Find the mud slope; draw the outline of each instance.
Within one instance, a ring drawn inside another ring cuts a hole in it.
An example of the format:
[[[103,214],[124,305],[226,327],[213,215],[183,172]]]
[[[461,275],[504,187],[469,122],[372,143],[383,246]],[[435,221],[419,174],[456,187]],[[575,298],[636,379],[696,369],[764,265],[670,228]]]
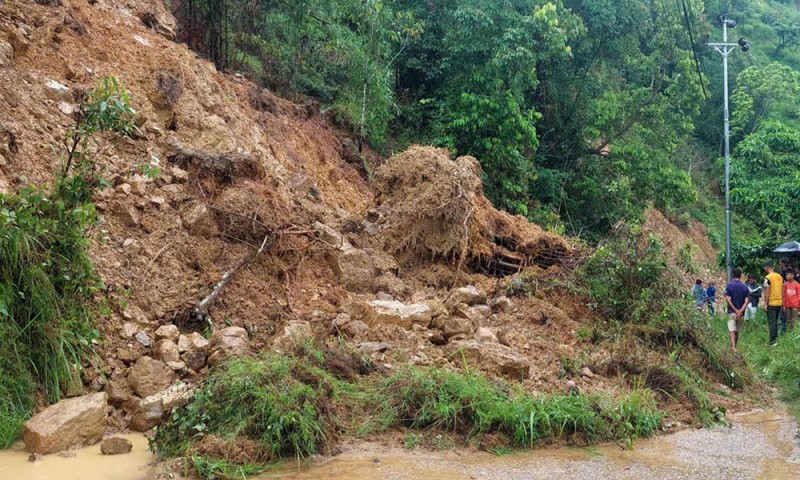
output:
[[[217,73],[213,65],[171,39],[175,21],[158,1],[70,0],[43,6],[29,0],[11,0],[0,5],[0,190],[11,192],[28,183],[45,184],[51,179],[63,137],[72,124],[76,98],[105,75],[115,75],[131,94],[141,133],[132,139],[103,138],[96,153],[114,187],[101,192],[94,201],[103,218],[92,235],[91,257],[107,286],[113,313],[99,319],[105,363],[84,377],[86,390],[107,390],[117,409],[113,427],[127,429],[132,416],[147,408],[127,387],[133,364],[144,355],[162,360],[189,384],[204,374],[206,356],[176,361],[177,347],[156,340],[158,327],[173,323],[185,334],[242,326],[250,350],[275,349],[306,336],[345,338],[363,348],[387,372],[402,364],[451,365],[451,357],[458,368],[466,360],[492,374],[520,379],[535,391],[616,390],[620,384],[615,372],[595,374],[565,369],[566,364],[601,366],[609,354],[598,350],[578,360],[582,346],[576,330],[593,315],[568,282],[575,255],[569,242],[524,220],[493,209],[483,194],[478,161],[470,157],[451,160],[445,151],[419,146],[384,162],[369,160],[377,168],[372,186],[363,175],[363,162],[350,139],[312,100],[300,105],[280,99],[238,75]],[[264,252],[240,269],[203,316],[193,310],[218,281],[263,244]],[[503,295],[517,272],[522,271],[524,295],[509,300]],[[138,173],[142,164],[157,167],[162,172],[153,179]]]

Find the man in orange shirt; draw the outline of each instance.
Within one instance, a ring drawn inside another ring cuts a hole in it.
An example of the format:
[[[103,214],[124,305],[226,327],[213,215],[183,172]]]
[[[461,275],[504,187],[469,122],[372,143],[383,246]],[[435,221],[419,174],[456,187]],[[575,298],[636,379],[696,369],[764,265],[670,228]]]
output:
[[[790,269],[786,271],[786,280],[783,286],[783,309],[786,316],[787,330],[791,331],[800,311],[800,284],[795,279],[795,271]]]
[[[775,272],[773,264],[767,263],[764,268],[766,273],[763,289],[764,307],[766,311],[769,325],[769,341],[771,347],[777,345],[778,325],[778,321],[783,305],[783,279],[781,275]]]

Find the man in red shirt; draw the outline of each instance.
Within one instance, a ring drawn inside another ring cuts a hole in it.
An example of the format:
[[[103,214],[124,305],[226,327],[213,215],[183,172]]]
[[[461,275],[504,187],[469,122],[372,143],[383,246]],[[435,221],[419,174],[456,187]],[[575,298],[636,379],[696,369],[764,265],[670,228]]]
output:
[[[787,321],[787,330],[791,331],[800,311],[800,284],[795,279],[795,271],[790,269],[786,271],[786,280],[783,286],[783,310],[785,313]]]

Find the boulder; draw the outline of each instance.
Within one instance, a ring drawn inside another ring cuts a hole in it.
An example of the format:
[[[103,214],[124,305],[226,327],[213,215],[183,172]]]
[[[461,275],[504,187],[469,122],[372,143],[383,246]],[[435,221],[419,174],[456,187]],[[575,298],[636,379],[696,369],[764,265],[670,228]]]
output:
[[[350,247],[327,256],[329,264],[334,273],[339,279],[346,289],[353,291],[371,291],[373,283],[377,275],[375,267],[373,266],[371,257],[366,251]]]
[[[48,98],[56,102],[72,102],[73,98],[70,88],[54,80],[49,80],[45,85],[45,93]]]
[[[131,441],[122,437],[109,437],[102,440],[100,447],[102,455],[113,455],[129,453],[132,449],[133,445]]]
[[[528,378],[530,369],[527,359],[506,346],[498,343],[486,343],[474,340],[451,343],[450,360],[462,366],[465,361],[470,367],[475,367],[492,374],[500,375],[519,380]]]
[[[184,227],[193,235],[209,238],[217,235],[218,231],[218,226],[212,214],[206,205],[199,203],[191,207],[182,214],[182,220]]]
[[[167,324],[159,327],[155,332],[155,337],[156,341],[164,340],[165,339],[174,342],[178,340],[180,335],[180,332],[176,326],[171,324]]]
[[[473,325],[474,329],[479,328],[485,320],[486,318],[481,310],[476,307],[469,307],[465,304],[460,304],[451,309],[451,316],[469,320]]]
[[[108,403],[116,407],[120,407],[124,403],[130,399],[133,392],[128,383],[128,382],[121,379],[110,380],[106,385],[106,392],[108,397]]]
[[[157,0],[150,0],[144,3],[142,10],[139,11],[139,18],[144,25],[152,29],[160,35],[170,40],[174,40],[176,29],[176,21],[174,17],[164,5],[163,1]]]
[[[478,329],[476,337],[479,341],[497,343],[498,339],[494,332],[490,329],[486,327],[482,327]]]
[[[369,326],[365,323],[359,320],[352,320],[351,316],[345,313],[340,313],[334,320],[332,324],[334,331],[345,335],[351,338],[360,338],[366,335],[369,330]]]
[[[313,226],[314,231],[322,241],[338,249],[343,250],[348,248],[352,248],[352,245],[337,231],[333,228],[320,222],[315,222]]]
[[[150,396],[143,398],[133,409],[133,414],[131,418],[130,428],[135,431],[143,432],[151,429],[159,425],[166,414],[188,402],[194,390],[193,386],[180,382],[162,391]]]
[[[447,306],[455,305],[463,303],[469,306],[486,303],[486,295],[474,286],[470,285],[468,286],[455,289],[447,300]]]
[[[190,370],[198,371],[205,366],[208,355],[209,341],[204,338],[201,334],[194,332],[192,334],[186,335],[181,335],[178,342],[178,348],[181,353],[181,359]]]
[[[194,332],[187,335],[180,335],[178,339],[178,347],[180,354],[189,351],[198,350],[207,351],[210,342],[198,332]]]
[[[176,378],[175,372],[163,363],[147,356],[140,357],[131,369],[128,375],[128,382],[132,390],[141,397],[147,397],[168,388]]]
[[[278,349],[290,350],[295,346],[303,343],[312,337],[312,331],[308,322],[295,321],[293,320],[283,327],[283,332],[274,339],[273,346]]]
[[[458,335],[470,335],[475,332],[476,328],[472,321],[466,318],[455,316],[445,318],[436,320],[435,326],[442,331],[445,339],[449,340],[449,339]]]
[[[165,363],[175,362],[179,362],[181,358],[178,349],[178,345],[174,341],[167,339],[160,339],[155,346],[155,352],[158,359]]]
[[[129,339],[135,335],[139,331],[137,326],[130,322],[124,322],[120,329],[120,334],[121,338],[125,339]]]
[[[23,428],[23,439],[28,451],[33,453],[46,454],[54,453],[71,448],[94,444],[101,440],[105,432],[108,413],[107,395],[103,392],[63,400],[49,407],[26,422]]]
[[[491,308],[487,305],[476,305],[469,308],[474,312],[474,313],[484,319],[489,318],[493,313]]]
[[[230,358],[247,354],[250,350],[247,332],[243,328],[231,326],[214,332],[210,341],[209,350],[210,354],[207,362],[212,365],[219,365]]]
[[[368,325],[373,326],[383,324],[390,324],[399,326],[403,328],[409,329],[414,325],[420,325],[427,328],[430,325],[432,317],[432,308],[427,304],[423,303],[407,304],[397,301],[374,300],[367,303],[365,310],[365,320]]]
[[[126,364],[130,364],[136,361],[141,355],[137,348],[131,347],[119,347],[116,352],[117,359]]]
[[[140,344],[145,347],[150,347],[152,344],[152,340],[150,336],[145,332],[144,331],[140,331],[135,334],[135,338],[139,344]]]
[[[159,402],[150,402],[143,406],[142,405],[143,401],[139,401],[139,405],[134,411],[130,419],[129,427],[132,431],[145,432],[159,425],[161,422],[165,412],[164,411],[163,403]]]

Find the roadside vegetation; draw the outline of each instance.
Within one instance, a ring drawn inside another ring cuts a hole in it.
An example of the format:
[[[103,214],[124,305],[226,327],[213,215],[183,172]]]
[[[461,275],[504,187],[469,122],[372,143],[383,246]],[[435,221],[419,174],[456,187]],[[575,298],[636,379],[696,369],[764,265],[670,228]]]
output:
[[[768,325],[765,312],[761,308],[755,320],[746,322],[744,329],[739,338],[738,350],[751,367],[754,373],[772,383],[777,389],[777,398],[787,405],[791,414],[800,420],[800,328],[796,328],[785,335],[780,336],[776,347],[769,347]],[[717,317],[714,322],[714,327],[721,345],[729,346],[725,318]]]
[[[365,436],[393,430],[408,430],[407,443],[415,446],[429,438],[438,438],[439,449],[467,442],[481,442],[485,436],[497,437],[491,448],[533,448],[543,443],[560,441],[580,446],[614,439],[628,445],[633,439],[651,436],[661,427],[663,414],[658,411],[654,393],[642,385],[613,396],[571,394],[549,395],[528,393],[517,384],[490,379],[475,371],[454,371],[408,366],[391,375],[372,374],[367,360],[347,352],[347,347],[327,348],[327,353],[305,344],[296,355],[269,354],[256,359],[238,359],[212,374],[187,405],[174,411],[168,421],[158,429],[151,445],[158,455],[185,457],[203,478],[232,478],[261,470],[282,459],[303,459],[317,453],[328,453],[340,436]],[[354,363],[348,369],[353,375],[341,376],[342,358]]]
[[[102,168],[91,159],[92,146],[102,132],[130,133],[133,127],[130,121],[134,113],[128,106],[128,97],[112,77],[105,77],[84,99],[76,116],[75,126],[65,140],[66,150],[59,161],[54,182],[49,186],[26,186],[15,195],[0,195],[0,448],[8,448],[19,436],[22,424],[32,413],[35,392],[40,389],[48,402],[57,402],[63,394],[82,390],[81,369],[99,335],[94,325],[92,299],[103,287],[93,268],[87,252],[89,241],[86,231],[96,224],[97,216],[91,200],[94,192],[103,186]]]

